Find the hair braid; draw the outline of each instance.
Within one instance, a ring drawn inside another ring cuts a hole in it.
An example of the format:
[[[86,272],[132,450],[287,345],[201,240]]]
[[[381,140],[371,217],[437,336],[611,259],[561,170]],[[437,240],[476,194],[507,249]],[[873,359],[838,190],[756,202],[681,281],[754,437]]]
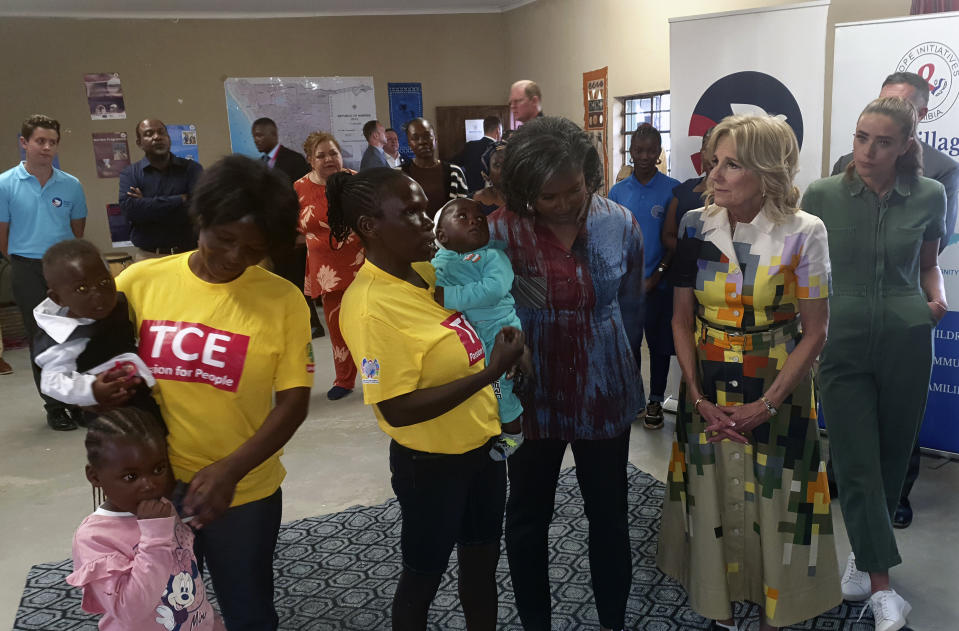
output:
[[[380,216],[380,204],[387,186],[391,182],[408,178],[403,172],[389,168],[375,168],[356,174],[341,172],[331,175],[326,182],[326,193],[328,204],[328,223],[330,227],[330,244],[333,249],[337,249],[353,232],[357,232],[357,221],[362,216]]]
[[[165,440],[166,429],[162,421],[152,414],[136,407],[121,407],[97,414],[93,419],[84,423],[87,433],[85,439],[88,461],[91,465],[95,466],[100,462],[103,446],[110,440],[122,437],[139,440],[145,443],[150,442],[158,443]]]

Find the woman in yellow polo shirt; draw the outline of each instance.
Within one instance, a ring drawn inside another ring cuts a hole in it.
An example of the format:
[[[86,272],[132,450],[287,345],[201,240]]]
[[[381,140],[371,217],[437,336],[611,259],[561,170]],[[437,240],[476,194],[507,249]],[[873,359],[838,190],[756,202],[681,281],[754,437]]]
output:
[[[504,326],[487,361],[479,337],[461,313],[445,309],[434,300],[435,274],[429,262],[434,252],[433,221],[426,215],[427,199],[420,185],[401,172],[381,167],[354,175],[339,172],[327,179],[329,222],[333,238],[342,243],[352,231],[360,236],[368,257],[342,299],[341,330],[361,374],[365,402],[373,406],[380,428],[391,436],[390,459],[393,486],[402,512],[401,545],[404,567],[392,604],[393,629],[426,629],[428,611],[455,544],[459,561],[459,592],[469,629],[495,629],[497,610],[497,589],[495,580],[505,504],[506,465],[489,457],[490,441],[500,433],[497,402],[491,384],[520,358],[525,343],[521,330]]]

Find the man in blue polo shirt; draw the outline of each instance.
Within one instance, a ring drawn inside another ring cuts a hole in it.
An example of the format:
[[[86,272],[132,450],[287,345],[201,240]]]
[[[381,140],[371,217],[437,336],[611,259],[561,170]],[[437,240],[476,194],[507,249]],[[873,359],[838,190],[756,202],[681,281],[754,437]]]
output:
[[[143,119],[136,127],[136,143],[144,152],[145,158],[125,168],[119,178],[119,204],[131,226],[131,240],[138,249],[136,259],[154,258],[195,249],[197,245],[196,236],[188,212],[190,196],[202,171],[200,163],[173,155],[170,151],[171,143],[165,124],[156,119]]]
[[[37,326],[33,313],[34,308],[47,297],[47,286],[43,276],[41,259],[50,246],[63,240],[83,237],[87,208],[82,186],[76,178],[54,167],[52,163],[57,153],[60,139],[60,127],[58,121],[42,115],[34,115],[22,123],[20,145],[25,152],[25,161],[0,175],[0,250],[11,264],[14,297],[32,343]],[[64,404],[42,394],[48,425],[55,430],[71,430],[77,428],[76,410],[71,410]],[[33,363],[34,378],[39,392],[40,369]]]
[[[644,427],[648,429],[660,429],[664,419],[662,408],[668,376],[670,358],[675,352],[672,339],[672,288],[664,278],[671,254],[662,247],[661,232],[667,208],[673,196],[672,190],[680,182],[659,172],[657,168],[662,150],[660,132],[647,122],[637,128],[631,138],[630,153],[634,166],[633,174],[615,185],[610,191],[608,198],[628,208],[636,218],[644,237],[644,263],[646,298],[644,330],[650,356],[650,385],[647,409],[642,414]],[[639,364],[642,335],[639,335],[633,352]]]

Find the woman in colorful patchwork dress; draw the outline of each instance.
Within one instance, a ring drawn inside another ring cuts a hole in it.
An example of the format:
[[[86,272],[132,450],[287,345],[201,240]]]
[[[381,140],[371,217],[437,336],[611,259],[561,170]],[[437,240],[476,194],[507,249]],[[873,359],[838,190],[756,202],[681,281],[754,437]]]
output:
[[[331,175],[344,169],[340,147],[335,138],[327,132],[312,132],[302,146],[313,170],[294,183],[300,206],[299,231],[305,235],[308,255],[304,291],[311,299],[321,301],[330,336],[335,369],[335,382],[326,395],[331,400],[338,400],[352,392],[357,374],[355,364],[341,333],[339,322],[340,307],[343,295],[365,260],[364,249],[358,237],[351,233],[344,242],[339,242],[331,237],[327,209],[326,181]]]
[[[811,368],[826,339],[830,268],[824,223],[795,207],[800,196],[793,184],[799,153],[796,137],[786,123],[771,117],[731,116],[716,126],[709,143],[714,165],[708,178],[705,209],[689,211],[681,221],[677,249],[671,270],[675,288],[673,330],[677,355],[683,374],[673,450],[669,465],[658,556],[659,567],[685,585],[692,608],[713,621],[711,629],[737,629],[732,602],[747,601],[761,605],[760,628],[764,631],[798,623],[834,607],[841,601],[827,481],[817,427]]]
[[[932,330],[947,311],[943,277],[937,261],[940,240],[945,236],[946,194],[940,182],[920,176],[922,151],[916,138],[917,114],[911,102],[894,96],[870,102],[858,119],[853,145],[853,159],[845,173],[812,183],[806,193],[802,204],[825,222],[829,232],[829,249],[835,260],[835,293],[830,299],[833,316],[818,378],[845,525],[852,548],[841,583],[843,597],[854,602],[868,599],[877,631],[893,631],[904,626],[911,607],[890,585],[889,569],[901,562],[891,519],[897,507],[912,450],[924,413],[932,365]]]

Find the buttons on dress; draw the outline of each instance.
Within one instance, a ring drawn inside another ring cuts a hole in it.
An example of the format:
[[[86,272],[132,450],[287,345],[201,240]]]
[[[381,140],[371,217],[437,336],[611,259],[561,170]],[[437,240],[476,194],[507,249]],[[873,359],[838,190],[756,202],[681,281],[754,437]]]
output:
[[[740,315],[740,311],[739,310],[735,310],[731,313],[733,313],[733,315],[738,317]]]
[[[735,452],[734,454],[733,452],[732,458],[737,461],[741,459],[741,455],[739,452]]]
[[[732,298],[736,298],[738,294],[736,293],[738,292],[730,292],[729,297]]]

